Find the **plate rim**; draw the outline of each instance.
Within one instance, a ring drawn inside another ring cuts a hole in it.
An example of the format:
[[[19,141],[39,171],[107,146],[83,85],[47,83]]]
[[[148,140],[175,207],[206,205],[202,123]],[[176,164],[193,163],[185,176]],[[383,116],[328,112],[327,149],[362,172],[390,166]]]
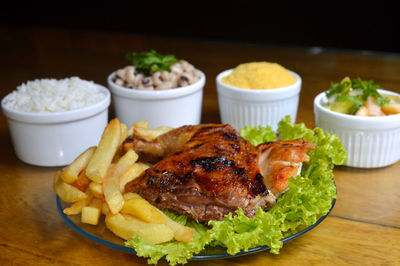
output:
[[[137,252],[132,248],[131,248],[111,242],[100,237],[92,234],[81,228],[74,223],[68,217],[61,208],[61,198],[56,194],[56,200],[58,212],[66,223],[79,234],[89,239],[90,240],[102,245],[108,247],[128,253],[132,254],[137,255]],[[266,245],[262,246],[251,248],[246,251],[244,250],[232,255],[226,252],[222,254],[221,253],[209,255],[195,255],[187,260],[204,260],[221,259],[237,257],[252,254],[266,250],[270,249],[270,247]],[[313,224],[294,234],[284,238],[281,241],[285,243],[298,237],[306,233],[314,228],[318,225],[329,215],[336,203],[336,198],[333,198],[331,206],[326,215],[322,216]]]

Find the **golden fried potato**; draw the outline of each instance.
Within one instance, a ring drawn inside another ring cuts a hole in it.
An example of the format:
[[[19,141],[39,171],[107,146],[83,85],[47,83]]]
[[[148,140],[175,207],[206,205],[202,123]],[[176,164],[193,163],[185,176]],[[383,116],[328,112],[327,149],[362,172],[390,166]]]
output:
[[[191,227],[185,226],[182,225],[174,221],[164,214],[162,213],[166,221],[166,225],[172,229],[174,233],[174,239],[175,239],[182,242],[191,242],[195,239],[194,238],[195,229]]]
[[[88,196],[87,194],[75,187],[71,185],[64,182],[61,178],[61,171],[57,171],[57,172],[54,179],[53,188],[56,194],[65,202],[70,203],[87,198]]]
[[[61,175],[61,179],[62,178],[64,182],[71,184],[77,180],[80,173],[88,164],[94,153],[96,149],[96,147],[90,147],[79,156],[69,165],[64,169]]]
[[[118,119],[115,118],[109,122],[104,131],[101,138],[98,146],[86,169],[86,175],[93,181],[101,184],[105,176],[115,154],[121,142],[121,125]]]
[[[130,192],[126,192],[128,193],[124,193],[123,196],[125,201],[126,201],[132,198],[141,198],[141,196],[136,193]]]
[[[93,197],[89,204],[88,205],[88,206],[100,209],[100,210],[102,209],[103,201],[102,199],[97,198]]]
[[[129,192],[123,195],[125,202],[124,206],[120,213],[130,214],[142,219],[142,220],[147,221],[156,222],[164,224],[165,223],[174,233],[174,239],[183,242],[193,242],[194,238],[195,229],[187,226],[184,226],[174,221],[166,215],[160,210],[145,200],[139,195],[135,193]],[[157,211],[165,220],[155,220],[159,218],[143,218],[147,213],[148,217],[152,217],[154,211]],[[148,203],[146,204],[140,205],[140,201],[142,200]],[[151,205],[149,206],[142,206],[144,205]]]
[[[90,206],[86,206],[82,208],[81,218],[81,222],[93,225],[97,225],[98,224],[101,213],[101,210],[98,208]]]
[[[128,129],[127,136],[130,136],[134,134],[134,128],[137,127],[144,128],[148,128],[149,126],[149,121],[139,121],[135,123]]]
[[[150,223],[154,223],[165,224],[166,222],[165,218],[163,216],[157,209],[157,208],[152,205],[147,201],[144,199],[140,197],[134,197],[125,201],[125,202],[122,209],[121,208],[121,213],[128,214],[135,216],[146,222]]]
[[[132,216],[125,214],[119,214],[121,213],[113,214],[107,214],[105,219],[106,227],[116,235],[126,240],[132,239],[133,234],[137,234],[143,238],[143,239],[152,244],[157,244],[167,242],[172,240],[174,236],[173,231],[167,226],[165,224],[149,223],[144,222]]]
[[[103,196],[103,188],[102,184],[99,184],[95,182],[91,182],[89,185],[89,189],[92,194],[97,198],[102,198]]]
[[[83,207],[88,206],[91,201],[93,197],[89,191],[86,191],[86,194],[89,196],[85,198],[77,201],[72,204],[72,205],[68,207],[63,210],[63,213],[67,215],[76,215],[81,213]]]
[[[78,176],[77,180],[72,184],[70,184],[82,191],[86,191],[86,190],[88,186],[91,181],[86,175],[85,171],[81,171],[79,175]]]
[[[114,175],[118,177],[119,180],[121,175],[122,176],[128,169],[134,165],[138,158],[139,157],[137,153],[133,150],[128,150],[118,161],[115,165],[115,166],[113,170]]]
[[[149,128],[149,121],[137,121],[137,123],[136,121],[132,127],[135,128]]]
[[[102,206],[101,213],[105,215],[106,215],[111,212],[110,211],[110,210],[107,204],[105,203],[103,203]]]
[[[152,141],[153,140],[159,136],[173,129],[174,128],[163,126],[153,129],[138,127],[134,127],[134,135],[140,138],[142,138],[148,141]]]
[[[122,144],[122,143],[126,138],[128,135],[128,129],[126,124],[122,123],[120,124],[121,126],[121,135],[120,144]]]
[[[141,175],[149,166],[144,163],[140,162],[138,162],[134,164],[123,173],[120,177],[120,189],[123,193],[125,189],[125,185],[136,178],[137,177]]]
[[[120,176],[131,166],[135,163],[139,156],[133,150],[129,150],[128,152],[123,155],[115,165],[112,170],[108,172],[104,178],[103,187],[104,196],[110,210],[114,214],[118,213],[122,208],[124,204],[124,199],[120,190]]]

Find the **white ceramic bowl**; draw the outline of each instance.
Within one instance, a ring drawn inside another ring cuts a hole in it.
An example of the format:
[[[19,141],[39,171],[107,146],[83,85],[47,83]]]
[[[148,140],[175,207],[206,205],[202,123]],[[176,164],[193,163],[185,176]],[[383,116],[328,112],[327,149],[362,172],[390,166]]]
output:
[[[400,160],[400,114],[392,115],[381,117],[358,117],[351,115],[343,114],[332,111],[323,106],[327,101],[326,93],[322,91],[314,100],[315,125],[325,130],[336,134],[341,140],[348,153],[348,157],[347,166],[363,168],[374,168],[388,166]],[[384,95],[400,95],[398,94],[384,90],[377,90]]]
[[[246,126],[265,126],[269,125],[274,130],[276,130],[278,122],[287,115],[291,116],[292,122],[296,121],[300,93],[302,80],[299,75],[291,71],[290,73],[295,76],[297,80],[294,84],[285,87],[273,89],[246,89],[234,87],[221,82],[221,78],[230,74],[233,69],[229,69],[220,73],[216,78],[220,116],[222,123],[226,123],[231,125],[238,130]]]
[[[114,72],[108,76],[107,82],[112,94],[114,108],[116,117],[122,122],[130,126],[138,121],[149,121],[152,128],[163,126],[177,127],[192,124],[199,124],[201,119],[201,114],[203,93],[203,89],[205,82],[205,75],[201,71],[201,76],[198,81],[190,85],[183,87],[165,90],[154,91],[140,90],[127,88],[117,85],[113,82]]]
[[[1,104],[3,112],[7,119],[13,145],[18,158],[29,164],[40,166],[61,166],[69,164],[81,153],[89,147],[97,145],[108,121],[108,108],[110,104],[110,93],[107,88],[97,85],[106,94],[106,98],[99,102],[90,106],[65,112],[41,113],[25,112],[16,110],[5,106],[5,101],[7,96],[3,98]]]

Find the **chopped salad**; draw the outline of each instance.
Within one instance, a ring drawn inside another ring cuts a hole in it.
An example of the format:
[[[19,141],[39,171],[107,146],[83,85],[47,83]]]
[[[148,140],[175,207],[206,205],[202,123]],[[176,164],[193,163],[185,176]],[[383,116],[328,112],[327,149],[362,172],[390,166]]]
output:
[[[329,102],[324,106],[333,111],[345,114],[360,116],[380,116],[391,115],[400,113],[400,97],[393,95],[384,95],[379,92],[378,89],[382,89],[381,85],[375,84],[373,80],[363,80],[359,78],[351,79],[349,77],[345,77],[340,83],[336,83],[332,82],[329,89],[326,93]]]

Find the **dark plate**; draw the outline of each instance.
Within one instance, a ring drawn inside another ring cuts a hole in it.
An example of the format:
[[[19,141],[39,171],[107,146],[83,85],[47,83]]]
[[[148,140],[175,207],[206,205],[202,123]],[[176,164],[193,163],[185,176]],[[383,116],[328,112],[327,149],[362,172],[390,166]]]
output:
[[[105,227],[104,219],[101,219],[98,225],[95,226],[81,223],[80,219],[80,215],[67,216],[62,211],[67,205],[57,195],[56,197],[57,207],[60,214],[67,224],[80,234],[89,239],[99,244],[125,252],[133,254],[136,254],[135,250],[124,246],[124,241],[116,236]],[[243,251],[233,255],[228,254],[225,249],[216,247],[208,247],[199,254],[193,256],[190,260],[200,260],[219,259],[228,258],[246,255],[270,249],[270,246],[262,246],[258,247],[252,248],[247,251]],[[284,238],[281,242],[285,243],[302,235],[314,228],[326,218],[334,207],[336,200],[334,199],[328,214],[322,217],[314,224],[302,230],[297,233]]]

